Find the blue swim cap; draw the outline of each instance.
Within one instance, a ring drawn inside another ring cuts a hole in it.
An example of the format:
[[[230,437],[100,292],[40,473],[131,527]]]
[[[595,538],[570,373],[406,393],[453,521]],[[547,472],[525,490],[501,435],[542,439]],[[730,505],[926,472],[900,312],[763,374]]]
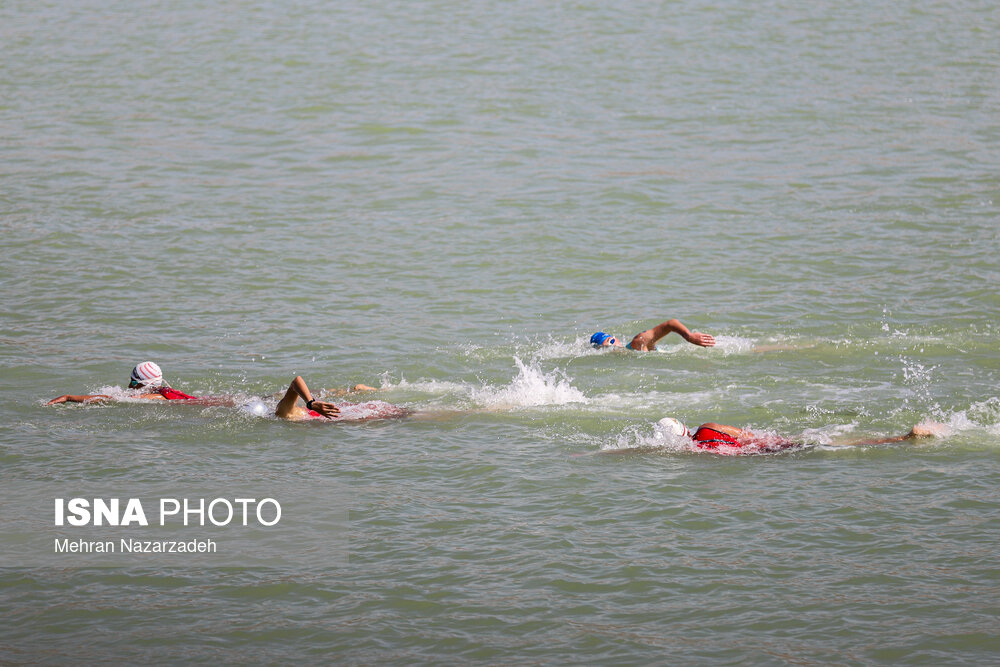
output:
[[[603,346],[604,342],[613,336],[606,333],[599,331],[592,335],[590,339],[591,345],[598,348]]]

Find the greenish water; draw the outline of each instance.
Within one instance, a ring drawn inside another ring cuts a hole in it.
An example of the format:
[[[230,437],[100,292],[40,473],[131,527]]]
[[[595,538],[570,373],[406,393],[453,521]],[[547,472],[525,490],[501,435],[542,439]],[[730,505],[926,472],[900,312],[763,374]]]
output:
[[[346,543],[346,556],[267,567],[51,566],[22,561],[0,571],[0,658],[3,662],[634,664],[988,664],[998,660],[1000,421],[1000,232],[1000,46],[1000,9],[988,2],[845,3],[807,8],[787,3],[405,3],[0,3],[0,313],[0,446],[5,514],[23,510],[25,494],[75,489],[275,487],[302,496],[342,493],[350,521],[327,540]],[[358,424],[285,423],[256,414],[298,373],[314,388],[377,384],[378,399],[413,409],[415,418]],[[193,394],[235,396],[238,408],[157,404],[45,407],[58,394],[120,391],[133,364],[157,360],[170,384]],[[712,420],[785,435],[809,446],[780,455],[721,457],[662,435],[655,422],[670,414],[690,426]],[[595,352],[586,341],[598,328],[626,338],[671,316],[718,338],[713,350],[666,339],[657,353]],[[883,448],[838,448],[839,441],[897,434],[928,418],[949,425],[950,436]],[[280,538],[294,546],[317,540],[316,529]]]

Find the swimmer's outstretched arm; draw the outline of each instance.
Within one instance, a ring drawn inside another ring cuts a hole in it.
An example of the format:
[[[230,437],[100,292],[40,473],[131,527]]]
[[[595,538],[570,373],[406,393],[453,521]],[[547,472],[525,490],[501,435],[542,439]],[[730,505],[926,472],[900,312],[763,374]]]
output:
[[[342,396],[354,392],[359,392],[378,391],[378,388],[363,384],[357,384],[352,387],[347,389],[321,389],[320,392],[326,394],[332,394],[336,396]]]
[[[59,404],[68,402],[75,403],[94,403],[114,400],[113,396],[105,395],[63,395],[47,402],[47,405]],[[207,397],[205,398],[195,398],[177,402],[190,405],[221,406],[232,407],[236,404],[232,398],[224,397]],[[135,398],[149,400],[167,400],[163,395],[155,393],[150,393],[131,397]]]
[[[904,435],[842,443],[836,446],[868,446],[895,443],[922,437],[937,437],[946,435],[948,431],[948,427],[943,424],[935,422],[924,422],[913,427],[910,432]]]
[[[691,331],[677,319],[670,319],[636,335],[632,340],[631,345],[632,349],[640,351],[655,351],[655,344],[661,339],[671,333],[676,333],[692,344],[704,347],[711,347],[715,345],[715,340],[712,335]]]
[[[866,439],[833,445],[842,447],[855,446],[868,446],[897,443],[921,437],[942,436],[947,435],[948,429],[945,425],[934,422],[925,422],[915,426],[907,434],[882,438]],[[701,426],[727,434],[738,439],[755,437],[752,432],[732,426],[713,423],[706,423]]]
[[[106,401],[111,399],[111,397],[107,395],[63,395],[48,401],[47,405],[59,404],[67,402],[78,403],[89,403]]]
[[[302,415],[302,410],[297,408],[297,402],[300,397],[306,402],[307,408],[311,409],[328,418],[332,418],[338,416],[340,412],[336,405],[326,402],[314,401],[311,393],[301,376],[296,376],[289,386],[284,396],[279,402],[275,411],[276,416],[285,419],[295,418]]]

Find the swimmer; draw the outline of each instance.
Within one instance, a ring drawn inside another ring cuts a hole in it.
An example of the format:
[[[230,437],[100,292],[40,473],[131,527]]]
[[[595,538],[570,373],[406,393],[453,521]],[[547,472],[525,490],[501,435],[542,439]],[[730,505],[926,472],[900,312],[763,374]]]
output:
[[[203,400],[172,388],[164,383],[162,372],[159,366],[155,362],[148,361],[141,363],[133,368],[130,377],[128,388],[133,391],[133,398],[153,400]],[[63,395],[48,401],[48,405],[70,402],[75,403],[93,403],[113,400],[113,396],[99,394],[97,395]]]
[[[339,419],[346,421],[364,421],[375,419],[395,418],[408,416],[413,413],[408,409],[378,401],[362,404],[344,403],[346,412],[342,413],[341,409],[335,404],[314,399],[310,390],[301,376],[296,376],[275,408],[275,415],[281,419],[298,420],[313,418]],[[375,387],[360,384],[353,386],[353,391],[375,391]],[[340,396],[349,392],[344,390],[335,390],[335,394]],[[298,405],[300,397],[306,406]]]
[[[128,397],[149,400],[159,400],[182,401],[190,404],[233,407],[235,403],[231,397],[212,397],[198,398],[165,385],[160,367],[154,362],[146,361],[133,368],[128,387],[130,392]],[[93,395],[63,395],[48,401],[48,405],[67,403],[96,403],[114,400],[113,396],[102,394]],[[357,383],[352,389],[330,390],[337,395],[343,395],[353,391],[376,391],[375,387]],[[336,416],[339,412],[335,406],[326,403],[333,409],[322,410],[313,407],[314,416]],[[279,403],[280,416],[287,418],[295,418],[294,414],[295,401],[285,408]],[[304,391],[303,400],[311,401],[312,397],[301,378],[296,378]],[[293,390],[290,386],[282,402],[286,401]]]
[[[756,434],[751,431],[717,423],[703,423],[692,435],[680,420],[668,417],[660,420],[659,424],[666,430],[679,437],[689,437],[699,449],[711,451],[738,449],[747,449],[757,453],[771,453],[803,446],[803,443],[795,442],[782,437],[763,434]],[[924,422],[914,426],[907,434],[882,438],[866,439],[839,444],[835,446],[869,446],[896,443],[922,437],[941,437],[948,434],[947,426],[936,422]]]
[[[596,348],[611,347],[623,348],[638,351],[656,351],[655,344],[661,339],[671,333],[676,333],[692,344],[704,347],[711,347],[715,345],[715,340],[712,335],[690,330],[677,319],[671,319],[635,335],[626,346],[617,338],[601,331],[596,332],[590,339],[591,345]]]
[[[312,417],[320,416],[331,419],[340,415],[340,409],[333,403],[314,400],[308,387],[301,376],[296,376],[277,405],[275,411],[276,416],[283,419],[297,420]],[[300,397],[305,403],[305,407],[297,405]]]

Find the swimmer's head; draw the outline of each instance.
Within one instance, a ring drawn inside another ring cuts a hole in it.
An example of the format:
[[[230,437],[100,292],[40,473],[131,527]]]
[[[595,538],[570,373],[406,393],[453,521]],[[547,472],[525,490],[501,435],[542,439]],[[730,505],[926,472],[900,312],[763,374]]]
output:
[[[613,347],[620,344],[619,343],[616,338],[606,333],[599,331],[592,335],[590,342],[593,347],[598,348],[608,346]]]
[[[657,422],[661,428],[665,433],[673,435],[677,437],[688,437],[690,434],[687,428],[683,423],[676,419],[671,417],[664,417]]]
[[[163,383],[162,373],[160,367],[154,362],[149,361],[138,364],[131,372],[129,388],[138,388],[146,386],[155,387],[160,387]]]

